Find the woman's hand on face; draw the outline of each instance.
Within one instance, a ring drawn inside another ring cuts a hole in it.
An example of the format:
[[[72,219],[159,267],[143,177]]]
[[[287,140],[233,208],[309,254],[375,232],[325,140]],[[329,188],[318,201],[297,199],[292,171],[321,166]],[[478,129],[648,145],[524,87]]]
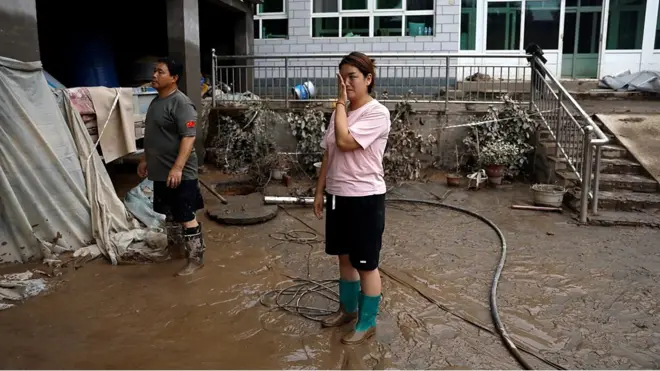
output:
[[[338,87],[338,96],[337,98],[338,102],[346,103],[347,99],[348,100],[347,96],[346,87],[344,80],[341,75],[341,74],[337,73]]]
[[[324,199],[324,195],[322,194],[316,194],[314,200],[314,212],[315,214],[318,219],[322,219],[323,217]]]

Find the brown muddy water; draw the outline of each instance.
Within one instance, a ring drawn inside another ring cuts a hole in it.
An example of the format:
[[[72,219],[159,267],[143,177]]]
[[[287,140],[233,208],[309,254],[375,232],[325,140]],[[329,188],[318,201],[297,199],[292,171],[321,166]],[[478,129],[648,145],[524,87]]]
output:
[[[376,338],[358,347],[346,347],[338,340],[350,327],[323,330],[318,323],[264,307],[258,300],[264,292],[291,284],[287,276],[333,279],[337,273],[334,259],[324,255],[322,243],[308,245],[292,243],[277,244],[268,234],[293,230],[309,230],[296,216],[322,233],[324,224],[313,216],[311,208],[291,207],[266,224],[244,227],[228,227],[212,223],[200,212],[207,244],[206,267],[193,277],[173,277],[182,261],[130,266],[112,266],[102,260],[65,273],[49,292],[0,313],[0,367],[16,369],[70,368],[195,369],[218,368],[245,369],[511,369],[520,368],[497,337],[454,316],[423,297],[412,286],[459,315],[492,327],[488,306],[489,283],[500,255],[497,235],[479,220],[449,210],[417,205],[389,204],[382,261],[384,296]],[[497,294],[501,317],[514,340],[546,358],[567,368],[660,368],[660,231],[650,229],[583,227],[575,225],[569,215],[510,210],[510,205],[528,200],[527,185],[505,189],[474,192],[453,191],[444,202],[478,211],[498,224],[508,240],[508,257]],[[443,195],[444,186],[430,183],[395,189],[399,196],[429,199],[428,191]],[[535,368],[549,368],[533,357],[523,354]],[[204,191],[208,204],[216,202]],[[397,276],[406,286],[390,278]],[[314,305],[328,305],[319,299]]]

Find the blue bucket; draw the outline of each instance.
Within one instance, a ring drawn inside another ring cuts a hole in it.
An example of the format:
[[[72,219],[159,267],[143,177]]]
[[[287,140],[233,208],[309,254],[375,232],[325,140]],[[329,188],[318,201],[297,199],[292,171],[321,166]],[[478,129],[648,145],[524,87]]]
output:
[[[315,92],[315,88],[311,80],[304,83],[297,85],[293,88],[292,87],[292,92],[295,98],[301,100],[305,100],[309,99],[313,97]]]
[[[307,87],[302,84],[296,86],[292,89],[293,91],[294,96],[296,99],[305,100],[309,99],[310,96]]]

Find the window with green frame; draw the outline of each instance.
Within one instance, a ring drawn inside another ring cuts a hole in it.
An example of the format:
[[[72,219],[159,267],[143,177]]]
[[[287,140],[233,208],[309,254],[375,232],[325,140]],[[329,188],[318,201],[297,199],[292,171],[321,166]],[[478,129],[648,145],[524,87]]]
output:
[[[312,2],[312,22],[311,33],[312,37],[382,37],[405,36],[432,36],[436,34],[435,25],[435,0],[307,0]]]
[[[264,0],[263,4],[259,4],[256,8],[256,13],[254,16],[254,39],[280,39],[288,37],[288,20],[285,6],[286,0]]]
[[[521,1],[509,1],[507,2],[487,2],[487,30],[486,50],[520,50],[521,12]]]
[[[641,49],[642,45],[644,30],[644,24],[647,0],[611,0],[609,7],[609,15],[606,48],[609,50],[632,50]]]
[[[528,0],[525,4],[525,18],[524,37],[523,48],[533,42],[543,49],[554,50],[558,49],[559,41],[560,15],[561,0]]]
[[[461,0],[460,39],[460,50],[476,50],[476,22],[477,4],[477,0]]]

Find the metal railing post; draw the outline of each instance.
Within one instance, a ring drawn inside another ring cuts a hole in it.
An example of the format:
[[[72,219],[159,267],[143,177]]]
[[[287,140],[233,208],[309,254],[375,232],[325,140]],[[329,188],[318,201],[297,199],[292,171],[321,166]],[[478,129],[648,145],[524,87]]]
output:
[[[530,65],[531,70],[530,89],[530,98],[529,109],[530,113],[533,110],[535,97],[534,99],[535,91],[535,83],[536,73],[535,66],[536,60],[534,56],[531,60]]]
[[[451,57],[447,56],[445,61],[446,65],[445,82],[445,98],[444,109],[446,115],[448,111],[449,93],[449,82],[450,62],[450,58]]]
[[[602,146],[598,144],[595,148],[596,152],[595,157],[595,169],[593,189],[592,194],[593,192],[592,207],[592,214],[597,215],[598,211],[599,187],[601,168],[601,164]]]
[[[215,108],[216,106],[216,77],[217,63],[215,51],[215,48],[212,48],[212,57],[211,55],[212,63],[211,85],[212,103],[212,107]]]
[[[582,171],[581,188],[580,211],[580,223],[587,223],[590,187],[592,174],[592,149],[593,147],[591,143],[593,128],[589,125],[584,128],[583,148]]]
[[[285,86],[286,84],[285,91],[285,108],[289,109],[289,92],[288,94],[289,89],[289,85],[288,68],[288,57],[284,57],[285,71]]]
[[[555,128],[556,145],[555,148],[555,157],[559,158],[560,152],[560,134],[562,118],[563,108],[562,101],[563,103],[563,92],[560,90],[558,93],[558,101],[557,120]]]

